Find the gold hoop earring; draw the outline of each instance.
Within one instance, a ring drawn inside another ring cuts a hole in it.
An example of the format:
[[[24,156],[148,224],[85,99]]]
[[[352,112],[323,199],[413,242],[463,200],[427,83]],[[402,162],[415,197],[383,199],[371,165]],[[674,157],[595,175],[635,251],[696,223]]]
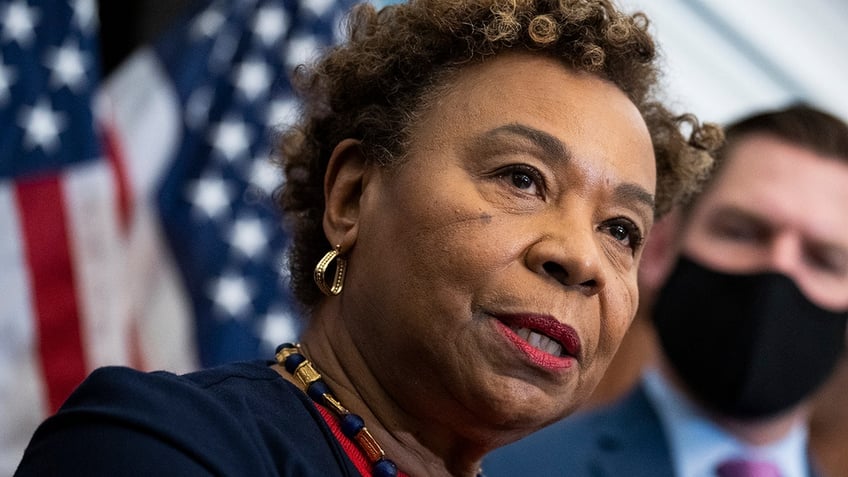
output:
[[[337,295],[342,291],[343,287],[346,270],[346,260],[340,256],[340,245],[336,245],[336,247],[325,254],[315,267],[313,277],[316,284],[324,295],[329,296]],[[335,259],[337,260],[335,273],[331,288],[325,283],[325,274],[329,264]]]

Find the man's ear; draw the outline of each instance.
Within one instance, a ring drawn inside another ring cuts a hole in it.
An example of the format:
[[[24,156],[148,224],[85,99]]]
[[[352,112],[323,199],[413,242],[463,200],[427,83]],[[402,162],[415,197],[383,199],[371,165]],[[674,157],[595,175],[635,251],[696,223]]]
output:
[[[680,229],[683,225],[680,210],[673,210],[657,221],[654,225],[645,243],[640,263],[638,280],[642,301],[650,303],[664,283],[675,264],[679,253]]]
[[[324,179],[324,187],[325,209],[323,219],[323,228],[326,236],[333,247],[340,244],[342,252],[350,249],[356,241],[358,230],[361,197],[367,168],[360,141],[352,139],[345,139],[338,144],[333,151],[328,164]]]

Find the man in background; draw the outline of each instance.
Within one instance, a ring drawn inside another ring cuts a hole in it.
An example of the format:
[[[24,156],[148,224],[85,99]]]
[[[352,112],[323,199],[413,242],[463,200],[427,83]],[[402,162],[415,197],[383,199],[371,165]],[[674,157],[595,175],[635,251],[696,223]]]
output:
[[[655,226],[643,255],[640,281],[643,316],[649,316],[659,342],[657,365],[644,370],[635,388],[623,399],[565,420],[489,456],[484,468],[488,477],[523,475],[550,476],[806,477],[819,475],[808,453],[808,429],[813,395],[832,373],[844,350],[848,313],[848,127],[833,116],[800,104],[783,110],[760,113],[730,125],[715,174],[698,197]]]

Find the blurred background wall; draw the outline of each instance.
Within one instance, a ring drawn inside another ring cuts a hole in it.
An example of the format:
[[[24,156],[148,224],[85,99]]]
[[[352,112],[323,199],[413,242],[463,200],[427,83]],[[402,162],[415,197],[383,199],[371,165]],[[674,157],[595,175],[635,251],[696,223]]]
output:
[[[669,72],[667,79],[671,98],[707,119],[724,122],[755,108],[772,106],[803,98],[844,118],[848,117],[848,89],[844,86],[848,76],[848,56],[844,50],[848,43],[848,2],[841,0],[813,0],[802,2],[786,0],[624,0],[622,4],[631,10],[639,9],[647,13],[653,22]]]
[[[742,2],[734,0],[619,0],[629,11],[642,10],[651,18],[667,65],[670,97],[683,109],[690,109],[706,120],[724,122],[755,108],[772,106],[800,99],[807,100],[844,118],[848,117],[848,55],[844,52],[848,43],[848,1],[842,0],[749,0]],[[119,2],[99,0],[105,69],[109,71],[136,45],[155,35],[194,0],[127,0]],[[374,0],[379,5],[394,3],[390,0]]]

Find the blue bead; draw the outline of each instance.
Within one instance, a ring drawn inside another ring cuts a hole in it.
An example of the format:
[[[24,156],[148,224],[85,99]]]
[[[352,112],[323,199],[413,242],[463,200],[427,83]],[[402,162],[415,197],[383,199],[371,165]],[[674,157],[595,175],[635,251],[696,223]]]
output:
[[[298,353],[295,353],[288,356],[285,360],[284,365],[286,369],[290,374],[294,375],[297,368],[302,362],[306,361],[306,359],[303,355]]]
[[[325,405],[324,394],[331,394],[331,393],[328,387],[322,380],[312,382],[307,389],[307,395],[315,402],[320,404]]]
[[[384,458],[382,458],[376,462],[373,468],[372,473],[373,477],[397,477],[398,473],[398,470],[395,464],[391,460]]]
[[[276,347],[275,354],[279,353],[282,350],[286,348],[295,348],[295,345],[291,343],[285,343],[281,344]]]
[[[341,423],[341,427],[343,434],[349,438],[353,439],[359,432],[365,426],[364,421],[361,417],[355,414],[348,414],[342,417]]]

